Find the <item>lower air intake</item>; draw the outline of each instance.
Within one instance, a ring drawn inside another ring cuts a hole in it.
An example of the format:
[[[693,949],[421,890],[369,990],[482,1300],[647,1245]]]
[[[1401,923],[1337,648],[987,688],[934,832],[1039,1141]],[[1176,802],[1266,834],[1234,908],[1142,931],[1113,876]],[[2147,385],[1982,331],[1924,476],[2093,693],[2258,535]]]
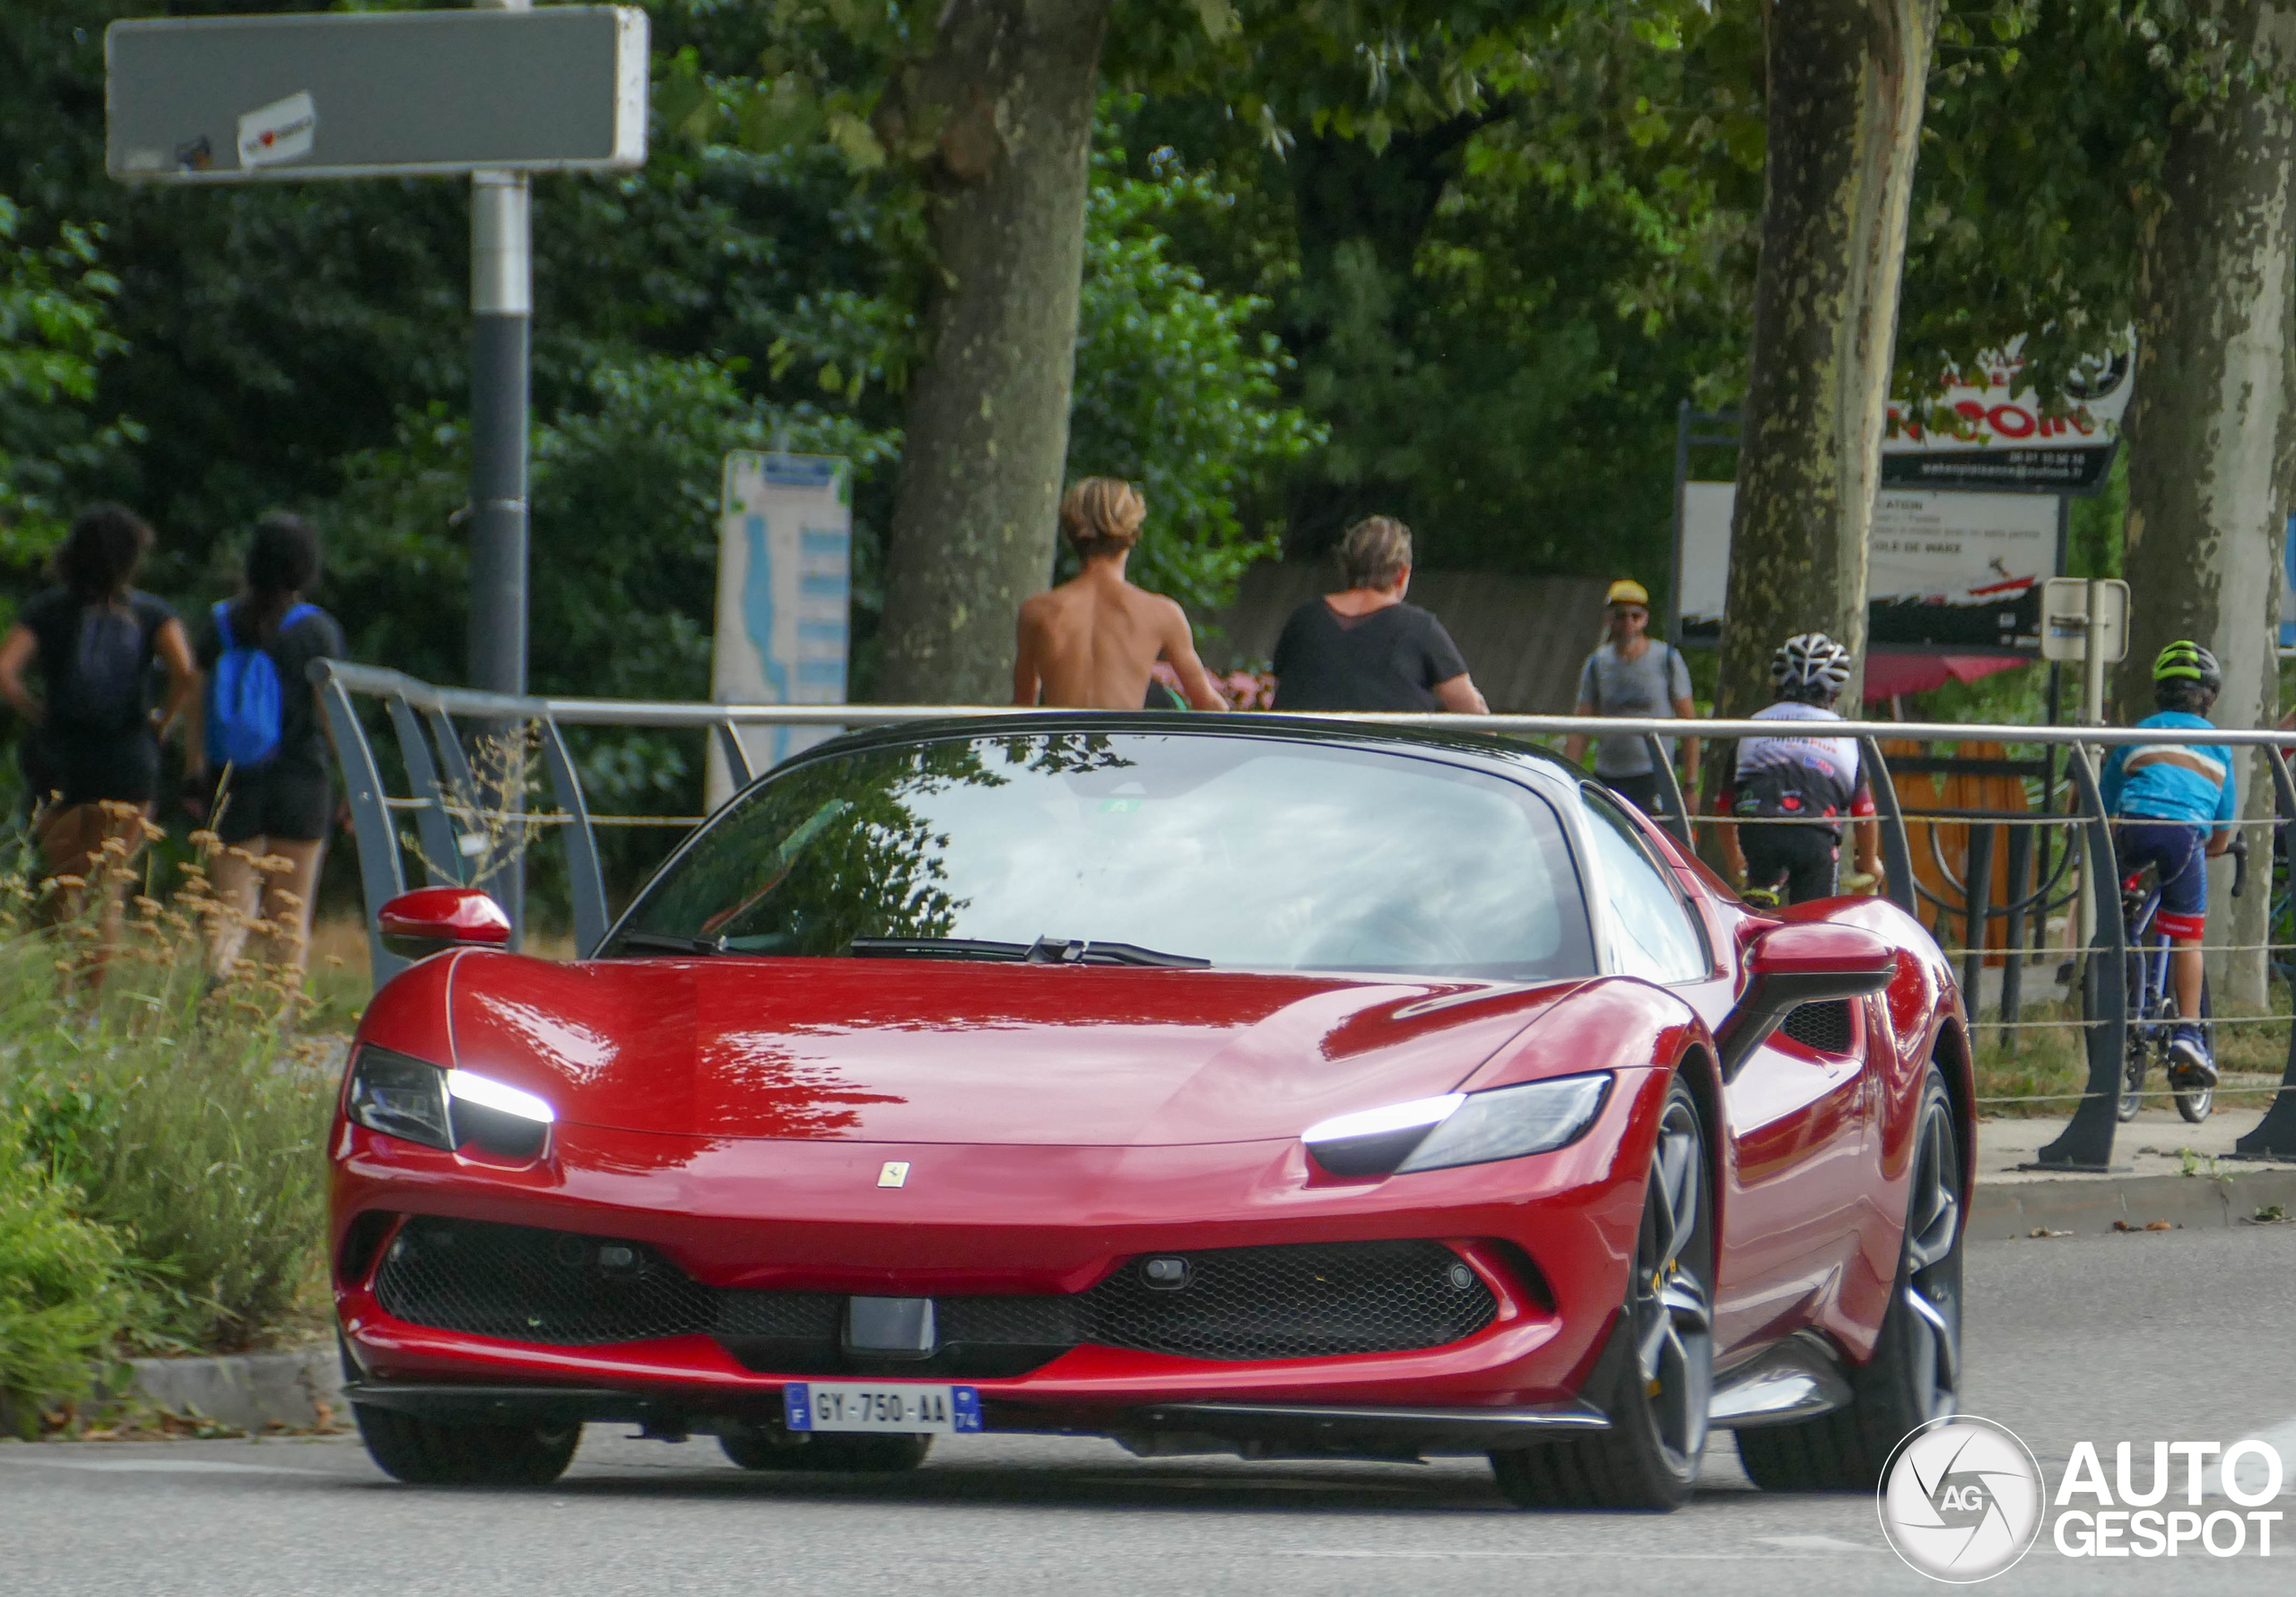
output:
[[[935,1300],[940,1351],[916,1373],[1013,1374],[1083,1343],[1219,1361],[1264,1360],[1410,1350],[1447,1345],[1479,1332],[1495,1318],[1498,1302],[1487,1284],[1448,1247],[1432,1241],[1378,1241],[1239,1248],[1152,1255],[1181,1285],[1152,1284],[1144,1259],[1128,1260],[1091,1289],[1075,1295],[948,1296]],[[716,1336],[754,1368],[825,1374],[843,1367],[838,1341],[845,1299],[834,1294],[711,1289],[694,1281],[645,1244],[489,1223],[418,1217],[406,1222],[386,1251],[373,1287],[382,1308],[400,1320],[440,1329],[544,1345],[597,1345],[694,1334]]]

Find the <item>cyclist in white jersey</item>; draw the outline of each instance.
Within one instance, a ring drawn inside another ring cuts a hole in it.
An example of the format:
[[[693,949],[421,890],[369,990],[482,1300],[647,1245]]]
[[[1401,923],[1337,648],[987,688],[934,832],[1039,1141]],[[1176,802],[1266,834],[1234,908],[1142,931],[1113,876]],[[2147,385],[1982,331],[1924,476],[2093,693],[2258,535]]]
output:
[[[1717,810],[1751,824],[1722,828],[1724,856],[1749,890],[1777,893],[1794,904],[1834,895],[1841,816],[1855,820],[1857,870],[1881,881],[1875,809],[1856,739],[1782,733],[1740,740],[1734,755],[1717,762],[1724,777]],[[1805,723],[1842,719],[1831,707],[1849,676],[1848,651],[1820,632],[1790,638],[1773,655],[1770,673],[1779,699],[1752,719]]]

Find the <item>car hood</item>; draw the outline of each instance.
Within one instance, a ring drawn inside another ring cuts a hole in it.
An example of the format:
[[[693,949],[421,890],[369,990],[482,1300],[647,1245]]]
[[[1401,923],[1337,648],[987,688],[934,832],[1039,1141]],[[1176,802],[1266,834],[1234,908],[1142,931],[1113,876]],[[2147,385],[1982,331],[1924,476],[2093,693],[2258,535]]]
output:
[[[448,996],[455,1063],[544,1095],[564,1122],[640,1133],[733,1137],[923,1142],[1152,1146],[1288,1138],[1330,1115],[1450,1090],[1578,982],[1521,985],[1217,971],[883,959],[665,959],[557,964],[496,953],[457,955]]]

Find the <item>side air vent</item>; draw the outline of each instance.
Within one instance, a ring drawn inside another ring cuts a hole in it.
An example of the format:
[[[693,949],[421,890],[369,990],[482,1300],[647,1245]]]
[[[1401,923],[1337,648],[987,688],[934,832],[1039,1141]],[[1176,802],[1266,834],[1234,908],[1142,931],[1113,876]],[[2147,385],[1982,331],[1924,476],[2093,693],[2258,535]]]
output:
[[[1779,1028],[1787,1036],[1812,1048],[1829,1053],[1848,1053],[1853,1046],[1855,1033],[1849,1002],[1836,1000],[1801,1005],[1790,1011]]]

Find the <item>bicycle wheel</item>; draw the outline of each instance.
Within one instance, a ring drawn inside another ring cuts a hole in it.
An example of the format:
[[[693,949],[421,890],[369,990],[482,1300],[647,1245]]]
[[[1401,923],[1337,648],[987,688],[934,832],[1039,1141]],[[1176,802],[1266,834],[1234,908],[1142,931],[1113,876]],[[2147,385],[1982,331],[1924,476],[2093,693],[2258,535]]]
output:
[[[2124,1124],[2133,1120],[2142,1105],[2142,1093],[2152,1046],[2151,1029],[2147,1024],[2146,959],[2140,946],[2133,942],[2126,960],[2125,983],[2127,1025],[2124,1037],[2124,1059],[2120,1095],[2117,1106],[2117,1120]]]
[[[2213,1088],[2190,1080],[2187,1073],[2172,1066],[2165,1052],[2174,1027],[2165,1022],[2161,1030],[2164,1071],[2172,1090],[2172,1100],[2184,1121],[2197,1124],[2206,1120],[2213,1108]],[[2212,1009],[2207,983],[2204,977],[2201,1002],[2202,1031],[2213,1056],[2213,1027],[2208,1022]],[[2164,1022],[2173,1020],[2178,1011],[2172,996],[2164,1003]]]
[[[2144,1083],[2149,1062],[2151,1046],[2144,1023],[2133,1020],[2126,1035],[2121,1090],[2117,1107],[2117,1120],[2123,1124],[2132,1121],[2141,1107]]]

